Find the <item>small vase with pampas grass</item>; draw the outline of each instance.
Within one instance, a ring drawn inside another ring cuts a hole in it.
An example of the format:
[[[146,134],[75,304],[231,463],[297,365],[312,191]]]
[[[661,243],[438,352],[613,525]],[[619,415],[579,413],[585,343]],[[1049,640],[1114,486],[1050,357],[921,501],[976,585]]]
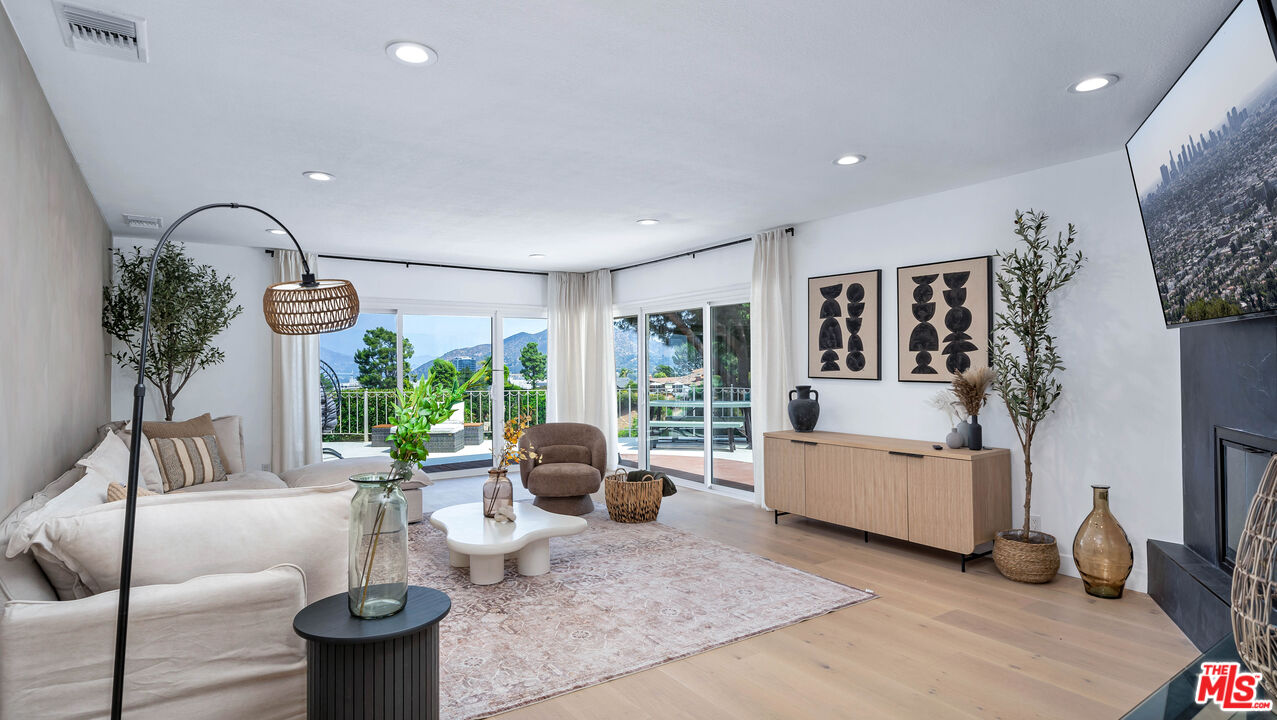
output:
[[[987,402],[989,389],[993,384],[995,377],[994,372],[989,367],[981,366],[968,369],[954,374],[952,383],[954,396],[969,417],[968,448],[972,450],[982,450],[982,429],[978,420],[979,413]]]

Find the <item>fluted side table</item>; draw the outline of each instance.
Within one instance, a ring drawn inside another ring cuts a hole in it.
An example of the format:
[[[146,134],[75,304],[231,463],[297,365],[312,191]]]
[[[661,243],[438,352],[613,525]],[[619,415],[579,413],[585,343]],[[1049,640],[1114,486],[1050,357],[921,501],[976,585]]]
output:
[[[294,619],[294,631],[307,641],[307,717],[311,720],[436,720],[439,716],[439,623],[452,607],[449,596],[435,589],[410,586],[405,608],[393,616],[370,621],[351,616],[346,593],[331,596],[303,608]]]

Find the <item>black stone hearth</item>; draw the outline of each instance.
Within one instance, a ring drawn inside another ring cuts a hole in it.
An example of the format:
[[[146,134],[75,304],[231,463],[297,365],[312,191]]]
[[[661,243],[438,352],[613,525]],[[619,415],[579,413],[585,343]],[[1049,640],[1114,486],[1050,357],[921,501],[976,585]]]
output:
[[[1199,649],[1206,649],[1231,628],[1228,606],[1231,577],[1219,564],[1222,538],[1218,516],[1216,474],[1217,428],[1227,428],[1266,438],[1277,438],[1277,318],[1249,320],[1180,329],[1184,544],[1148,540],[1149,593]]]

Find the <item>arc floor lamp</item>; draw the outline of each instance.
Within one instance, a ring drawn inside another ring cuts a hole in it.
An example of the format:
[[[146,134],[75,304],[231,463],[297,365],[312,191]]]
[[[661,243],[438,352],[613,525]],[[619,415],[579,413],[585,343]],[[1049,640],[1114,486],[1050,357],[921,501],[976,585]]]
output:
[[[138,377],[134,392],[131,439],[122,552],[112,692],[111,720],[122,720],[127,629],[135,519],[145,391],[146,354],[149,337],[152,299],[158,258],[175,229],[190,217],[206,210],[224,208],[252,210],[267,217],[289,236],[301,256],[303,271],[301,280],[274,284],[265,289],[263,308],[266,321],[273,331],[282,335],[308,335],[348,329],[358,321],[359,301],[353,285],[345,280],[316,280],[299,243],[286,226],[268,212],[253,206],[236,203],[214,203],[190,210],[169,226],[156,245],[151,259],[144,308],[144,316],[138,360]]]

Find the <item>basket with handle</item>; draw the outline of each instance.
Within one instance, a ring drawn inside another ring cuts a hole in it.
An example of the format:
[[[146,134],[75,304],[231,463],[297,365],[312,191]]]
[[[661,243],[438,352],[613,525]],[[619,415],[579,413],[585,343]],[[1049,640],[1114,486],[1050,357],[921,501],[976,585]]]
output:
[[[605,498],[609,516],[614,522],[627,523],[655,522],[661,505],[663,481],[649,474],[641,481],[627,481],[628,473],[624,468],[620,468],[605,477]]]

